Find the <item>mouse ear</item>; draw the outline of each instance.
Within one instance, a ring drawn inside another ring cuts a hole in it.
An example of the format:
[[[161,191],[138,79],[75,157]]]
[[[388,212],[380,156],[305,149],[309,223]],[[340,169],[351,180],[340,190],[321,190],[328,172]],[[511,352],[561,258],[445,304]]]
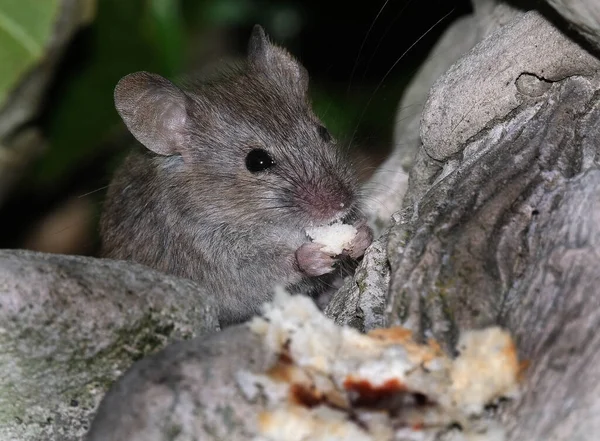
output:
[[[116,86],[114,93],[115,106],[122,119],[135,138],[151,151],[161,155],[181,154],[185,144],[185,135],[188,116],[186,108],[187,98],[183,92],[169,81],[161,76],[145,72],[136,72],[123,77]]]
[[[248,47],[248,60],[251,67],[256,71],[262,72],[277,82],[283,87],[287,89],[291,89],[295,92],[303,96],[307,94],[309,77],[305,68],[286,50],[271,43],[260,25],[255,25],[251,35]]]

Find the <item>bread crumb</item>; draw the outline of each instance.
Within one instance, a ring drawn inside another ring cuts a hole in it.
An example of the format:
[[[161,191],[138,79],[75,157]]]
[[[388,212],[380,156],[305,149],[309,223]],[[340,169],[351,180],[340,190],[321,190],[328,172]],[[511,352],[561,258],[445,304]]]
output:
[[[354,226],[338,222],[330,225],[312,228],[307,228],[306,232],[311,239],[315,242],[324,245],[322,251],[326,253],[330,253],[334,255],[338,255],[342,253],[344,249],[348,249],[354,238],[357,234],[357,230]]]
[[[273,365],[265,372],[240,372],[236,379],[246,399],[256,400],[260,394],[265,407],[257,421],[255,441],[327,441],[339,440],[384,441],[430,439],[435,435],[448,432],[455,440],[504,441],[504,431],[499,424],[482,418],[483,407],[499,399],[514,397],[518,389],[518,377],[521,371],[514,343],[508,333],[497,327],[465,332],[459,339],[459,357],[451,359],[433,339],[422,345],[414,341],[410,330],[400,327],[374,330],[365,335],[352,328],[338,326],[319,311],[312,300],[303,296],[292,296],[278,288],[272,302],[264,306],[263,316],[254,318],[248,325],[253,332],[262,337],[266,350],[273,354]],[[453,429],[453,424],[458,424],[463,430]]]
[[[453,363],[451,372],[452,386],[451,397],[467,414],[476,414],[482,411],[484,405],[499,395],[509,398],[516,396],[520,366],[515,345],[509,334],[496,326],[483,331],[466,331],[460,338],[458,344],[459,355]]]

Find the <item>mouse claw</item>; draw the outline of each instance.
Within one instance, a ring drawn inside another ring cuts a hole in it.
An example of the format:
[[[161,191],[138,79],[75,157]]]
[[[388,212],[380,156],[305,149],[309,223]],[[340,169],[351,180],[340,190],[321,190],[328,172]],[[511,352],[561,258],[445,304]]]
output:
[[[373,232],[371,228],[366,224],[366,221],[359,221],[354,225],[357,229],[357,233],[354,239],[352,240],[348,254],[351,258],[356,259],[362,256],[368,246],[372,243],[373,239]]]
[[[322,251],[323,245],[318,243],[308,242],[298,248],[295,253],[297,262],[301,271],[310,277],[317,277],[331,272],[334,270],[333,265],[336,260],[329,254]]]

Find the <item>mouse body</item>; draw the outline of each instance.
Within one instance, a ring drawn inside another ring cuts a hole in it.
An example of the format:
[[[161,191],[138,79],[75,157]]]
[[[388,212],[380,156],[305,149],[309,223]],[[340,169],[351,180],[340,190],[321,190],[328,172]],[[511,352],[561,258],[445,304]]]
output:
[[[115,105],[127,128],[139,142],[115,173],[107,193],[100,222],[101,254],[105,257],[135,261],[164,272],[195,280],[218,298],[220,322],[224,325],[240,322],[259,312],[261,304],[270,299],[275,285],[282,285],[294,293],[316,294],[325,288],[340,257],[324,253],[319,244],[310,242],[304,229],[342,220],[357,225],[358,232],[348,252],[351,258],[359,258],[372,240],[372,234],[359,212],[357,175],[351,163],[313,112],[308,97],[308,74],[302,65],[285,50],[271,43],[258,24],[252,32],[246,62],[213,79],[189,84],[184,89],[153,73],[139,72],[125,76],[115,88]]]

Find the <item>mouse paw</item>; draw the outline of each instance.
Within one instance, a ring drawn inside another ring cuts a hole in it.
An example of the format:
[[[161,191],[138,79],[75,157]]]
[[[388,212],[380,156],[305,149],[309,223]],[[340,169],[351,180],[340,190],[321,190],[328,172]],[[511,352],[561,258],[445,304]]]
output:
[[[323,245],[318,243],[308,242],[298,248],[295,253],[298,264],[302,272],[311,277],[320,276],[329,273],[334,270],[333,265],[336,260],[329,254],[322,251]]]
[[[357,229],[357,233],[350,245],[350,249],[348,250],[348,254],[351,258],[356,259],[363,255],[367,247],[372,243],[373,239],[373,233],[370,227],[366,223],[366,221],[362,220],[353,225]]]

